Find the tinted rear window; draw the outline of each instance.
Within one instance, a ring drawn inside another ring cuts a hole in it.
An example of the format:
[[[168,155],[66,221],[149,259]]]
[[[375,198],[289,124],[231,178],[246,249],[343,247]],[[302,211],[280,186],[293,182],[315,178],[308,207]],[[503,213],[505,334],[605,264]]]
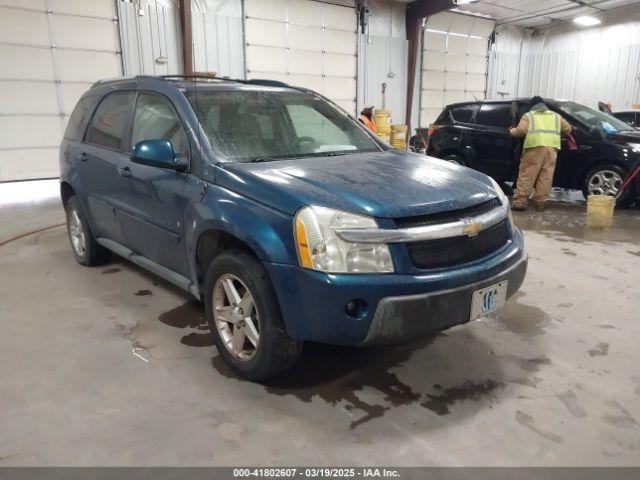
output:
[[[120,149],[126,126],[129,114],[132,97],[130,93],[126,92],[119,92],[110,94],[103,99],[97,109],[94,115],[87,133],[86,140],[90,143],[112,149]]]
[[[488,103],[482,105],[476,117],[475,123],[486,126],[503,127],[508,127],[510,122],[511,104],[492,103]]]
[[[84,120],[89,112],[89,109],[96,97],[83,97],[76,105],[69,119],[64,137],[65,139],[74,140],[79,136],[79,131],[80,127],[84,122]]]
[[[471,122],[472,115],[476,107],[475,103],[451,108],[451,115],[454,121],[458,122],[467,123]]]

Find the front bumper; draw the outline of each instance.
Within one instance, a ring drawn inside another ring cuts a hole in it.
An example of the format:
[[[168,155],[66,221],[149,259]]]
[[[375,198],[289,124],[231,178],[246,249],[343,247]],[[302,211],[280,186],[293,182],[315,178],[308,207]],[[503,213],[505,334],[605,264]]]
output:
[[[520,287],[524,279],[528,262],[526,256],[504,272],[479,282],[447,290],[416,295],[388,297],[381,299],[375,312],[367,335],[360,345],[390,344],[425,335],[436,330],[441,330],[456,325],[468,322],[470,318],[471,300],[473,292],[505,280],[508,280],[507,293],[507,298],[511,297]]]
[[[341,345],[367,345],[396,343],[469,321],[472,292],[503,280],[509,280],[507,298],[514,294],[523,282],[527,265],[527,257],[521,232],[516,230],[512,240],[499,251],[480,260],[459,268],[439,270],[418,275],[399,274],[332,275],[283,264],[265,264],[277,295],[288,334],[296,339]],[[366,306],[355,315],[348,315],[344,306],[355,300]]]

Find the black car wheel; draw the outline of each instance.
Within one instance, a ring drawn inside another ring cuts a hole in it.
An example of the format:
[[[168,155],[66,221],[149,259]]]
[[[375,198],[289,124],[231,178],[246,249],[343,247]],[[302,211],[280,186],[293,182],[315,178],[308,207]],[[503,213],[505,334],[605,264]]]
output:
[[[591,169],[586,175],[583,181],[583,194],[586,199],[590,195],[602,195],[615,196],[617,195],[627,173],[623,168],[618,165],[612,164],[603,164]],[[618,206],[623,207],[629,206],[633,200],[633,196],[630,190],[625,190],[616,203]]]
[[[294,363],[301,351],[302,343],[291,338],[286,332],[276,296],[266,271],[260,262],[248,253],[240,250],[229,250],[212,261],[208,269],[205,284],[205,312],[216,347],[223,360],[240,375],[252,381],[261,381],[288,368]]]
[[[65,207],[67,224],[67,229],[70,242],[75,259],[81,264],[87,266],[96,266],[106,263],[110,257],[110,251],[98,244],[95,239],[91,231],[83,214],[77,198],[74,196],[68,200]]]

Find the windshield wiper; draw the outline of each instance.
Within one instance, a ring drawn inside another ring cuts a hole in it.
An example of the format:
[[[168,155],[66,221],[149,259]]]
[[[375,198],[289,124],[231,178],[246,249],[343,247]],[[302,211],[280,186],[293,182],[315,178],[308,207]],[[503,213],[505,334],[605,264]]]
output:
[[[338,156],[349,155],[347,154],[352,153],[355,151],[346,151],[342,152],[329,152],[325,155],[329,157]]]
[[[272,161],[278,160],[280,158],[268,157],[270,156],[266,156],[262,157],[252,158],[250,160],[251,163],[258,163]]]

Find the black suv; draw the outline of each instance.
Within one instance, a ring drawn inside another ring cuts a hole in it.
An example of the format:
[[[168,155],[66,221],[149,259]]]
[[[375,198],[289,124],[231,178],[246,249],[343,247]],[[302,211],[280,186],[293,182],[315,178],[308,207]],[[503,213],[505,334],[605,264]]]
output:
[[[458,103],[447,106],[430,127],[426,154],[473,168],[489,175],[499,182],[516,181],[523,140],[510,137],[508,127],[516,125],[524,113],[529,109],[530,99],[525,98],[507,101],[489,101]],[[550,109],[559,113],[573,126],[573,134],[579,150],[569,150],[563,138],[563,149],[559,152],[553,186],[581,190],[584,195],[597,194],[616,195],[626,174],[640,161],[640,132],[612,116],[572,101],[544,99]],[[617,202],[622,205],[632,203],[640,189],[637,183],[626,191]]]

